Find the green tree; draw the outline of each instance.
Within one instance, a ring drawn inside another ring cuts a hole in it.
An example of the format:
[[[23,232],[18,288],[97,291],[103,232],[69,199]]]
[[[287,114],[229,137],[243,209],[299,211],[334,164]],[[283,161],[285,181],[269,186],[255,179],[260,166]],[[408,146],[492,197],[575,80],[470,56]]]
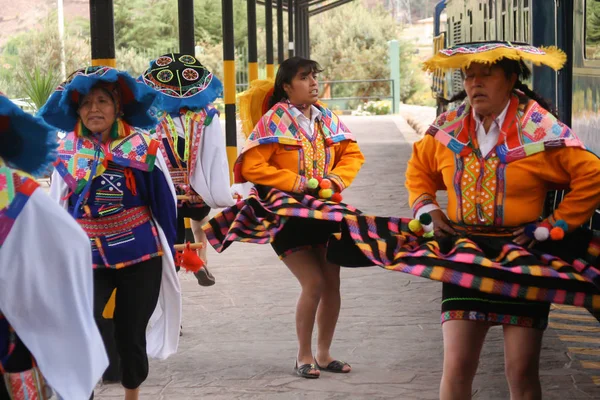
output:
[[[12,37],[5,45],[0,56],[0,81],[5,81],[11,83],[6,90],[9,96],[20,97],[25,97],[32,84],[31,76],[27,77],[26,71],[38,70],[39,75],[59,76],[60,66],[60,43],[58,34],[56,13],[51,13],[42,20],[36,30],[31,30]],[[86,23],[78,21],[67,26],[64,37],[66,69],[67,74],[89,64],[90,56],[89,31],[85,30]]]

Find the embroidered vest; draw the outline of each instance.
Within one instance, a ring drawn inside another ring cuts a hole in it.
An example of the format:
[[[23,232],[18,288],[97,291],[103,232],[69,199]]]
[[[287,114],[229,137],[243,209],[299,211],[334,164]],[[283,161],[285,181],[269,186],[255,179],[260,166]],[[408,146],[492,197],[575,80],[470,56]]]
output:
[[[314,104],[321,113],[321,119],[318,124],[318,133],[313,136],[321,138],[325,149],[316,149],[307,152],[306,141],[313,142],[317,141],[306,138],[299,125],[290,112],[290,105],[285,102],[279,102],[272,107],[260,120],[247,139],[234,167],[235,183],[244,183],[241,173],[241,161],[244,153],[252,148],[263,144],[278,143],[283,145],[297,147],[302,149],[301,160],[305,165],[301,167],[301,175],[306,175],[307,171],[311,170],[309,177],[313,176],[314,164],[314,159],[306,159],[307,154],[315,153],[315,159],[320,157],[327,158],[325,154],[320,155],[317,153],[327,153],[329,148],[335,144],[345,140],[356,141],[353,135],[336,114],[318,103]],[[327,169],[324,164],[321,169]]]
[[[165,114],[161,120],[154,133],[154,138],[160,142],[160,149],[168,166],[170,175],[175,186],[179,188],[189,185],[190,174],[195,170],[200,144],[205,127],[211,124],[214,117],[219,115],[215,107],[210,106],[197,112],[187,110],[181,113],[180,116],[184,133],[183,138],[178,134],[178,130],[169,114]]]

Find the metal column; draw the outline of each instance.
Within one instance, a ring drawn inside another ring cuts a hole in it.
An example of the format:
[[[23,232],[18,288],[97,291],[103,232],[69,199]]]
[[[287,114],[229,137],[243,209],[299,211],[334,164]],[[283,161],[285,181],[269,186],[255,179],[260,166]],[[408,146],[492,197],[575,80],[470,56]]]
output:
[[[274,78],[274,70],[273,39],[273,7],[272,0],[265,0],[265,16],[266,38],[266,70],[267,78]]]
[[[248,81],[251,82],[254,80],[258,79],[258,71],[257,48],[257,38],[256,15],[256,0],[246,0],[247,6],[247,14],[248,36]]]
[[[309,11],[308,6],[310,5],[306,1],[300,2],[296,0],[295,15],[295,45],[296,55],[306,58],[310,58],[310,49],[309,26]]]
[[[194,11],[194,0],[178,0],[178,10],[179,32],[179,52],[184,54],[195,55]]]
[[[277,0],[277,25],[278,47],[277,45],[278,51],[278,64],[280,64],[284,61],[285,57],[284,50],[284,37],[283,14],[283,0]]]
[[[293,18],[294,10],[294,0],[288,0],[288,58],[293,57],[295,52],[294,53],[295,48],[294,37],[294,16]]]
[[[235,65],[234,42],[233,0],[222,0],[222,14],[223,48],[224,92],[225,115],[226,119],[225,124],[226,147],[230,171],[230,178],[233,183],[233,168],[237,155],[236,113]]]
[[[305,28],[304,27],[305,37],[305,50],[304,55],[306,58],[310,58],[310,28],[309,15],[308,8],[305,8],[303,16],[303,20]]]
[[[294,45],[295,55],[299,56],[304,57],[304,53],[303,49],[304,43],[303,31],[302,16],[302,12],[304,8],[300,3],[299,5],[299,0],[295,0],[294,19],[294,25],[295,31],[294,29],[295,40]]]
[[[92,66],[98,66],[100,65],[105,66],[116,67],[115,50],[114,19],[114,15],[113,0],[90,0],[90,20],[91,48]]]

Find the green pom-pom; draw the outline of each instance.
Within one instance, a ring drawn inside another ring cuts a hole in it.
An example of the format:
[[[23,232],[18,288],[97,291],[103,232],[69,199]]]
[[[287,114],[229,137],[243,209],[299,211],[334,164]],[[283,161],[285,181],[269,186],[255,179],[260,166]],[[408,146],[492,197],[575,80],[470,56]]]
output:
[[[318,180],[314,178],[310,178],[307,183],[307,187],[310,189],[315,189],[319,186],[319,182]]]
[[[428,213],[424,213],[420,215],[419,220],[420,221],[422,225],[428,225],[432,222],[432,218],[430,214]]]
[[[431,232],[425,232],[423,235],[424,238],[433,238],[434,236],[434,231],[429,231]]]

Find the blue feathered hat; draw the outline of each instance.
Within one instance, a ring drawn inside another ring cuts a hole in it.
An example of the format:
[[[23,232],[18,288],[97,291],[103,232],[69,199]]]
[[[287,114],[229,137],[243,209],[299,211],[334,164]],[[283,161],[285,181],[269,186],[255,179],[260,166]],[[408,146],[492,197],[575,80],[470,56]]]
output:
[[[183,108],[196,111],[205,107],[217,98],[222,96],[223,90],[223,85],[217,78],[192,55],[174,53],[170,53],[161,56],[150,62],[150,67],[140,76],[139,80],[149,87],[160,93],[162,102],[161,109],[171,114]]]
[[[57,158],[57,130],[47,124],[41,119],[25,112],[5,96],[0,93],[0,156],[9,166],[34,175],[40,175],[48,171],[51,163]]]
[[[153,128],[157,123],[156,119],[147,112],[152,107],[160,107],[160,100],[156,92],[137,81],[126,72],[104,66],[95,66],[81,69],[72,74],[68,80],[59,85],[46,103],[38,113],[46,122],[60,129],[68,132],[73,130],[78,120],[78,108],[80,100],[96,85],[110,83],[117,84],[121,95],[120,104],[121,118],[131,126],[146,129]]]

